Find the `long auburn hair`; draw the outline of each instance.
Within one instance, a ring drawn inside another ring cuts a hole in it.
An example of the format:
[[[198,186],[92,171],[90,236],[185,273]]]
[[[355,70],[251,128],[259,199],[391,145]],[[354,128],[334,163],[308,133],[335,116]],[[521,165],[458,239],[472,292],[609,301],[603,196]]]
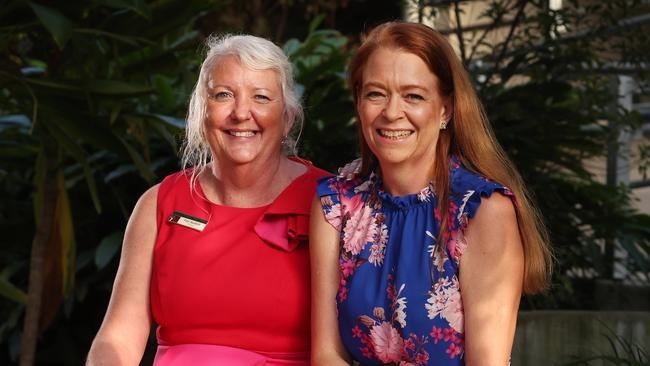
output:
[[[484,110],[467,73],[448,41],[438,32],[422,24],[401,22],[388,22],[375,27],[366,37],[349,64],[349,82],[356,106],[361,93],[363,70],[367,61],[373,52],[380,48],[397,49],[417,55],[429,66],[430,70],[439,80],[440,94],[448,99],[452,112],[447,128],[440,131],[436,148],[433,177],[443,223],[448,221],[450,185],[448,160],[452,154],[458,157],[466,168],[508,187],[516,197],[515,207],[519,231],[524,248],[524,269],[523,292],[530,294],[540,292],[548,287],[552,270],[552,258],[547,230],[524,185],[522,178],[497,141],[495,137]],[[361,174],[368,174],[375,158],[368,145],[358,123],[358,129],[362,162]],[[438,249],[448,236],[447,225],[441,225],[441,231],[438,237]]]

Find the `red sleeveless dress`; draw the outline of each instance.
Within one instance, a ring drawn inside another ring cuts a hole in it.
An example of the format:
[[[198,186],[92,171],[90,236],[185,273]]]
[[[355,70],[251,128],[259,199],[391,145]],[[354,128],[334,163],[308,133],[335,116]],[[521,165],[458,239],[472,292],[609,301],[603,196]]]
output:
[[[198,182],[194,191],[190,191],[189,176],[183,172],[167,176],[159,186],[157,209],[158,232],[154,250],[150,297],[153,317],[158,326],[157,334],[160,345],[204,344],[232,347],[274,357],[308,358],[310,339],[310,286],[308,246],[309,214],[318,178],[330,174],[300,160],[308,167],[307,172],[295,179],[270,205],[256,208],[240,208],[218,205],[207,201]],[[170,217],[178,215],[208,221],[202,231],[170,221]]]

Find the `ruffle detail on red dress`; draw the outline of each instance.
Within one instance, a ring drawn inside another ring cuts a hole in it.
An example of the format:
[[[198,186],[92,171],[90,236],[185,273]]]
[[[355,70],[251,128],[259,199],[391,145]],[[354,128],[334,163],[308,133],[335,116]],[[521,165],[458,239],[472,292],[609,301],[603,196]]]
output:
[[[293,181],[268,208],[254,227],[254,230],[261,239],[268,244],[289,253],[309,241],[309,217],[316,186],[316,179],[329,174],[312,166],[310,162],[300,159],[293,159],[307,166],[308,171]]]

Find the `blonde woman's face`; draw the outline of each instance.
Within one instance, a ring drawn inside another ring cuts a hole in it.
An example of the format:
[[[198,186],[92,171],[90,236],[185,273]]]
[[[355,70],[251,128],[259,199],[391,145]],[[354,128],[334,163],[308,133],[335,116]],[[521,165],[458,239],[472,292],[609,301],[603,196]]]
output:
[[[284,102],[279,79],[277,73],[272,70],[253,70],[246,67],[235,56],[227,56],[218,61],[211,73],[208,84],[209,99],[207,107],[208,117],[205,123],[207,138],[215,159],[222,163],[245,164],[257,161],[263,162],[281,155],[281,141],[288,131],[288,126],[283,117]]]
[[[414,172],[431,170],[435,157],[436,145],[441,124],[447,111],[445,100],[440,94],[438,78],[431,72],[425,62],[414,54],[398,50],[380,48],[371,54],[363,70],[362,85],[357,104],[363,135],[369,147],[377,158],[383,170],[397,164],[410,166]]]

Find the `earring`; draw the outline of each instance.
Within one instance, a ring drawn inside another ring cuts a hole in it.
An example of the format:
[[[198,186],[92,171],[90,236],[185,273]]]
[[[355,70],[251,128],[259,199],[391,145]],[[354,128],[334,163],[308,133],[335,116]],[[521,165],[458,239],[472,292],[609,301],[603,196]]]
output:
[[[448,121],[447,123],[447,121],[442,121],[440,127],[441,130],[445,130],[447,126]]]

